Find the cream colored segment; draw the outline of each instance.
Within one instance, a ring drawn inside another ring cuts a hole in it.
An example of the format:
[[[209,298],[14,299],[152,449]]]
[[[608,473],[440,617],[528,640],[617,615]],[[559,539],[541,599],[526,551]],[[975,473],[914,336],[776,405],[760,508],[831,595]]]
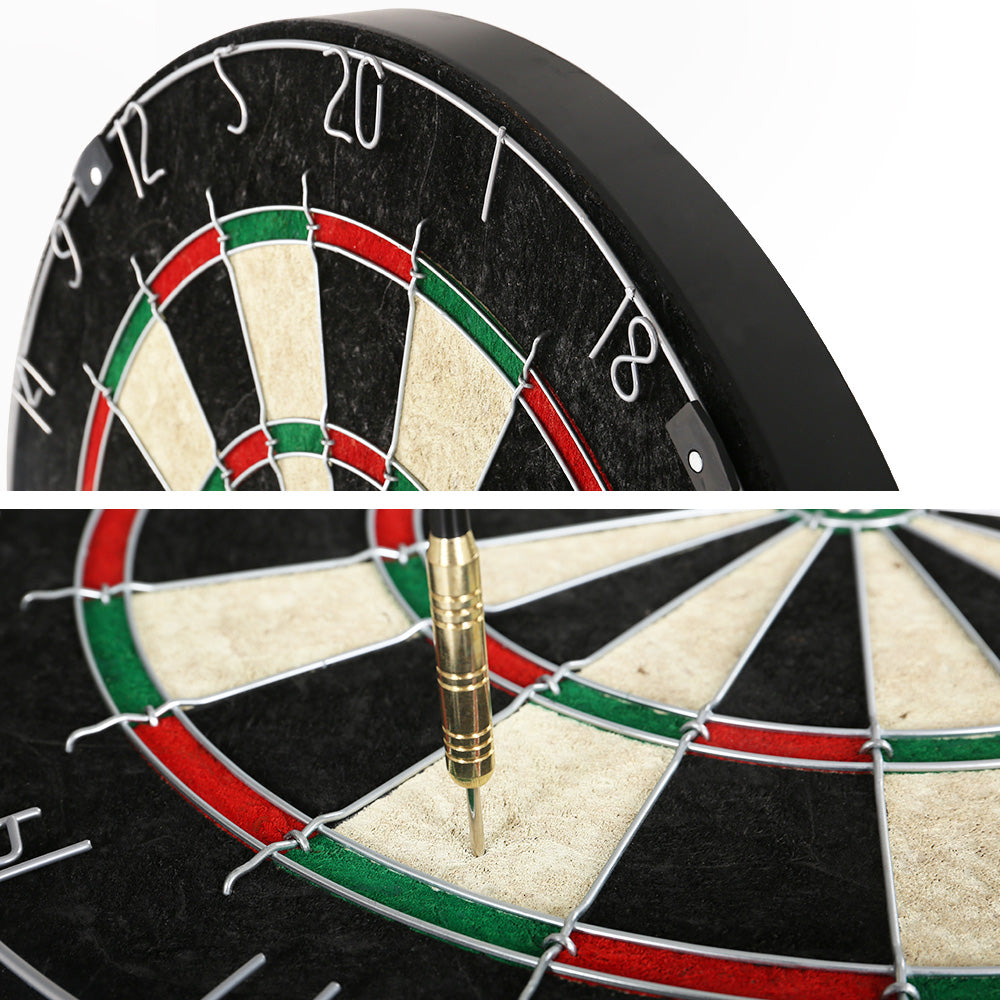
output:
[[[162,321],[154,320],[132,358],[116,403],[169,486],[172,490],[200,490],[208,474],[215,465],[215,444],[199,402],[194,393],[168,330]]]
[[[230,258],[269,421],[290,418],[320,419],[325,409],[325,379],[318,291],[318,279],[313,250],[307,244],[267,244],[232,253]]]
[[[329,491],[332,487],[330,473],[321,456],[289,455],[287,456],[277,456],[277,461],[285,489],[291,491]]]
[[[931,729],[1000,724],[1000,675],[912,568],[880,532],[862,532],[862,549],[867,593],[877,712],[880,724],[887,729]]]
[[[484,597],[488,605],[502,603],[666,547],[760,518],[765,512],[755,511],[697,517],[603,530],[598,524],[592,532],[539,540],[484,547],[480,549]]]
[[[952,522],[946,522],[929,517],[922,517],[912,521],[912,527],[918,529],[975,560],[1000,572],[1000,536],[992,537],[978,531],[965,529]]]
[[[225,581],[132,595],[132,612],[135,631],[153,674],[171,697],[198,697],[225,690],[398,635],[411,624],[370,563],[360,563],[349,566]]]
[[[583,677],[626,692],[682,708],[700,709],[716,695],[785,587],[819,539],[819,532],[804,527],[778,542],[615,647],[580,672]]]
[[[418,296],[414,305],[414,322],[404,388],[396,455],[402,466],[429,490],[474,490],[511,410],[514,388],[467,336],[447,316]]]
[[[1000,815],[1000,769],[963,772],[885,775],[885,793],[903,952],[910,965],[952,967],[997,965],[1000,954]]]
[[[338,832],[418,870],[495,899],[564,918],[585,895],[671,759],[672,749],[630,740],[534,706],[525,706],[495,727],[497,770],[482,792],[486,851],[479,859],[471,856],[465,791],[449,777],[442,760],[338,826]]]

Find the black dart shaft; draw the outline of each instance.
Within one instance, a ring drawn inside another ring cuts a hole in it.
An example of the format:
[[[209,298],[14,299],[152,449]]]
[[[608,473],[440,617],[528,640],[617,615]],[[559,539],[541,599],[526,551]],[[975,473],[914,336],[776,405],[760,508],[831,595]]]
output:
[[[468,510],[432,510],[427,512],[430,530],[431,534],[443,539],[450,539],[457,538],[471,531],[471,520]]]

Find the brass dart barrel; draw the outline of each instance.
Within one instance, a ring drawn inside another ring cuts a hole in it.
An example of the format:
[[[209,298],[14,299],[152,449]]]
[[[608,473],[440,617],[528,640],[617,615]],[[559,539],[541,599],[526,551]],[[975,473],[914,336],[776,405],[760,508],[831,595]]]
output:
[[[427,567],[447,767],[453,779],[467,791],[473,855],[479,857],[485,849],[480,790],[493,773],[495,760],[479,553],[471,531],[468,511],[433,511],[429,513],[430,533],[427,554]]]

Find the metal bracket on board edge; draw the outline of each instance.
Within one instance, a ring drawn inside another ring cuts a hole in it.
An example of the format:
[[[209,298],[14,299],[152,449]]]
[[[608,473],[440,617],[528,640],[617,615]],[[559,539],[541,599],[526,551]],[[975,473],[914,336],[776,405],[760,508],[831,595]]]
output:
[[[84,149],[74,170],[73,179],[82,196],[85,206],[90,206],[112,171],[112,162],[101,137],[97,135]]]
[[[696,490],[740,490],[739,479],[709,416],[700,402],[691,400],[667,422],[667,432],[674,446],[684,462],[684,466]]]

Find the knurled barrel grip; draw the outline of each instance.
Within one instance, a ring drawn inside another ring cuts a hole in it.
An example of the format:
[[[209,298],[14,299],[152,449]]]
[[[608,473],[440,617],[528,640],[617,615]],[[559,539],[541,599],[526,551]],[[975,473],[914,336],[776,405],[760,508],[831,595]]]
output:
[[[471,531],[455,538],[441,538],[430,534],[427,555],[428,579],[442,713],[444,740],[448,770],[456,782],[466,788],[480,787],[489,779],[494,768],[495,759],[479,555]]]

